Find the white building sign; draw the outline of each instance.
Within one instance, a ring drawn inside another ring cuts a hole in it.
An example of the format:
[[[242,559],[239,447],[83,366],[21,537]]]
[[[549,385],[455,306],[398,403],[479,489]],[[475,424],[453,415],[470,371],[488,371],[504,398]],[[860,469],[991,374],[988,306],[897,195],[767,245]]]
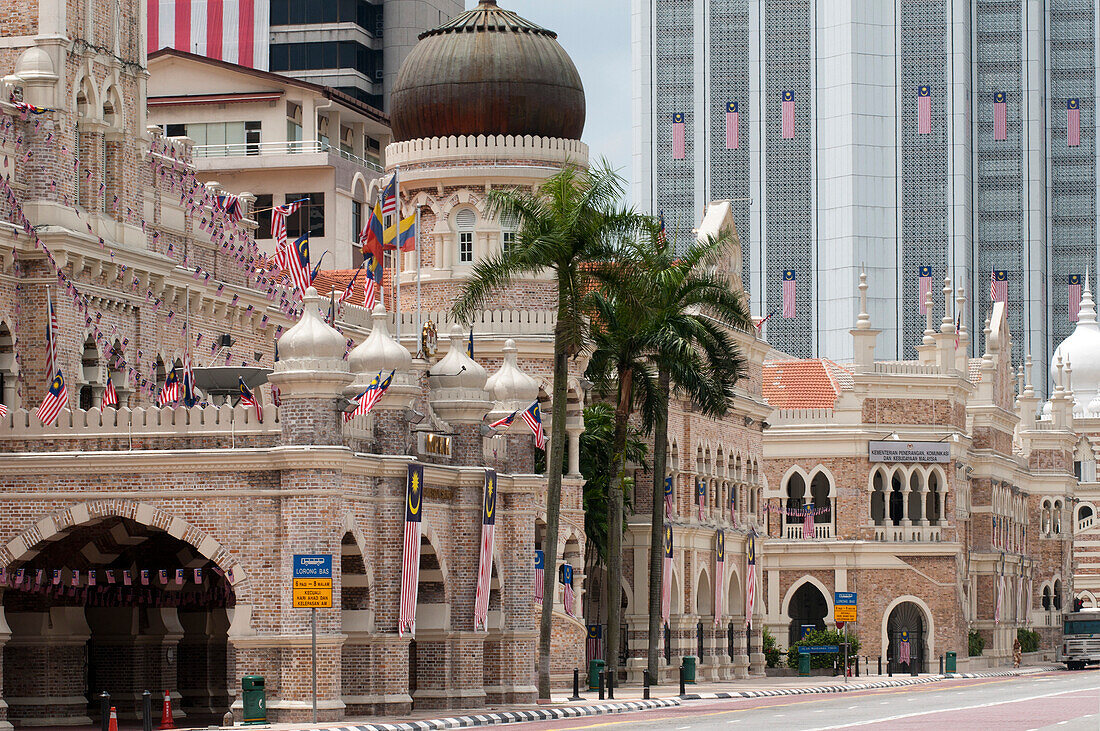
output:
[[[909,442],[890,440],[892,441],[869,441],[869,461],[874,462],[901,463],[948,463],[950,459],[950,442]]]

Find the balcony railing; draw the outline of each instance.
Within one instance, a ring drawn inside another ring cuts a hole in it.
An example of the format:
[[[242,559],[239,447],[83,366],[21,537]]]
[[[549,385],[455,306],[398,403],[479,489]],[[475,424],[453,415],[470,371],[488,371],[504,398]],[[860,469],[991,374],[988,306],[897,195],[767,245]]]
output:
[[[1089,529],[1092,528],[1095,523],[1095,515],[1090,515],[1078,520],[1077,525],[1076,532],[1080,533]]]
[[[238,143],[214,145],[197,145],[192,148],[193,158],[236,157],[305,154],[331,152],[353,163],[377,172],[384,172],[382,166],[375,162],[362,158],[321,141],[289,141],[285,142]]]
[[[814,539],[832,539],[834,535],[832,523],[814,523]],[[802,540],[804,537],[803,525],[801,523],[785,525],[784,534],[784,538],[788,540]]]
[[[940,526],[903,526],[886,525],[882,526],[875,526],[875,540],[885,542],[938,542],[942,540],[941,536],[942,530]]]

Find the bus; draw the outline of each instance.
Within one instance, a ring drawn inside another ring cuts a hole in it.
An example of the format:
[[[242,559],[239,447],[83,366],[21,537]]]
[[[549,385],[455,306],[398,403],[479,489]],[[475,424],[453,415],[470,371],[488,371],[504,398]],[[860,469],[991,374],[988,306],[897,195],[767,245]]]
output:
[[[1068,613],[1064,615],[1063,642],[1059,660],[1066,665],[1069,670],[1080,670],[1091,664],[1100,664],[1100,611],[1093,610]]]

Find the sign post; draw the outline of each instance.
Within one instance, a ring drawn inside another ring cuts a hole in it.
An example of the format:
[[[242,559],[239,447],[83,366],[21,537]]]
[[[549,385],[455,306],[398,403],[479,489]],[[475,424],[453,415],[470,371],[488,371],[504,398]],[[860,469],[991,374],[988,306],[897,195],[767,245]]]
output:
[[[844,682],[848,683],[848,624],[857,621],[858,606],[857,601],[857,594],[853,592],[834,592],[834,619],[839,627],[844,626],[844,661],[843,670]]]
[[[333,602],[332,555],[296,554],[293,557],[293,575],[292,592],[294,608],[309,608],[311,612],[312,701],[312,711],[313,723],[317,723],[317,648],[316,609],[321,608],[332,608]]]

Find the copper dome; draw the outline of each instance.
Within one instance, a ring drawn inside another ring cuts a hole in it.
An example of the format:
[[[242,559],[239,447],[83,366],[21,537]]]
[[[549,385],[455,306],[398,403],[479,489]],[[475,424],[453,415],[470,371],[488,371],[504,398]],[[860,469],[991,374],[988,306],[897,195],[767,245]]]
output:
[[[455,135],[500,134],[580,139],[585,119],[585,100],[581,80],[573,62],[558,43],[556,34],[497,6],[495,0],[482,0],[477,8],[465,12],[437,28],[425,32],[402,64],[391,93],[390,112],[394,141]]]

